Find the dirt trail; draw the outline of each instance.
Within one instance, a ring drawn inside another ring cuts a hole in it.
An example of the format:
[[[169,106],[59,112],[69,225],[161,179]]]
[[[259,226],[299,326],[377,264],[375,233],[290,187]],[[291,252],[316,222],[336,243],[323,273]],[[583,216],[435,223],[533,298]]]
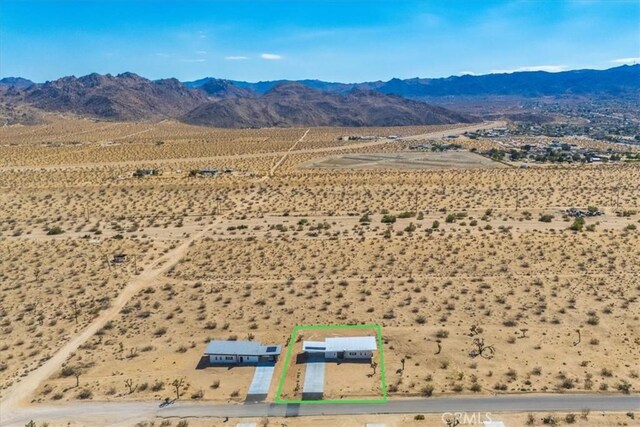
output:
[[[373,141],[358,143],[353,143],[337,146],[296,150],[294,149],[297,144],[286,151],[259,153],[250,153],[221,156],[173,158],[150,160],[142,159],[138,160],[107,162],[82,163],[78,164],[65,164],[34,166],[6,166],[0,167],[0,172],[7,171],[34,171],[84,169],[100,167],[131,166],[145,164],[151,164],[155,165],[179,162],[211,161],[229,159],[242,159],[259,158],[281,156],[285,157],[290,154],[297,154],[320,153],[364,148],[382,145],[392,142],[399,141],[411,141],[429,138],[438,138],[449,135],[457,134],[461,134],[467,131],[484,130],[496,127],[503,127],[507,122],[498,121],[479,124],[468,125],[463,127],[405,137],[393,140],[385,138]]]
[[[17,410],[32,396],[42,382],[57,372],[70,355],[77,350],[79,346],[92,336],[110,320],[114,319],[130,298],[142,289],[153,284],[156,279],[178,263],[193,242],[209,232],[213,224],[186,239],[178,246],[156,260],[131,280],[114,301],[109,309],[103,312],[95,319],[81,332],[75,336],[38,368],[26,375],[21,381],[4,391],[0,406],[0,413],[5,417]]]
[[[291,153],[295,148],[306,136],[309,132],[310,128],[305,131],[305,132],[290,148],[287,152],[285,152],[282,156],[274,165],[270,170],[269,172],[269,176],[273,176],[278,167],[283,163],[289,153]]]

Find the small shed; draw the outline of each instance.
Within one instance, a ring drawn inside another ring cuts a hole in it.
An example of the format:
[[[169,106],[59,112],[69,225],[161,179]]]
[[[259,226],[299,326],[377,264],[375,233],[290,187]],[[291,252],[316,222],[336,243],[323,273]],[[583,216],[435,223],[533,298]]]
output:
[[[210,364],[248,364],[262,362],[275,362],[281,352],[281,345],[263,345],[259,342],[245,341],[234,341],[214,340],[209,342],[203,355],[208,356]]]
[[[363,360],[372,358],[373,352],[377,350],[377,346],[376,337],[372,336],[365,336],[361,337],[334,337],[326,338],[325,341],[303,341],[303,352],[309,356],[323,357],[326,359],[335,359],[339,360],[350,359]]]

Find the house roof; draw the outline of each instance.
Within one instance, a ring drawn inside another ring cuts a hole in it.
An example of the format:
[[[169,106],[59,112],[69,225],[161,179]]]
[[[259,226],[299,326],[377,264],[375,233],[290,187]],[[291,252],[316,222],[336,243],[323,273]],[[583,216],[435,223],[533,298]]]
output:
[[[347,351],[373,351],[377,350],[376,338],[373,336],[366,336],[362,337],[334,337],[326,338],[325,341],[303,341],[303,352],[324,352]]]
[[[235,341],[213,340],[207,346],[204,353],[206,355],[212,354],[221,355],[254,355],[258,356],[267,355],[279,355],[281,351],[281,345],[263,345],[259,342],[243,341]]]
[[[373,336],[365,336],[363,337],[336,337],[326,338],[325,342],[327,351],[367,351],[365,350],[373,351],[377,350],[376,338]]]

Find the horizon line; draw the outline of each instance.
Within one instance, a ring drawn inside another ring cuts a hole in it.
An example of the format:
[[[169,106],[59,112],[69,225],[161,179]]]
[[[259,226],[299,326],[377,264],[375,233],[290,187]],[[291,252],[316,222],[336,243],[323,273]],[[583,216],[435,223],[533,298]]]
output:
[[[284,81],[289,82],[314,81],[347,85],[352,84],[357,84],[381,82],[387,82],[393,80],[412,80],[416,79],[425,80],[433,80],[467,76],[472,77],[477,77],[493,75],[499,75],[533,73],[556,74],[579,71],[604,71],[626,67],[639,67],[640,63],[635,63],[631,64],[623,64],[606,68],[586,68],[564,69],[555,71],[545,70],[528,70],[524,69],[508,70],[494,70],[493,72],[481,73],[474,73],[467,71],[446,76],[434,77],[418,77],[420,76],[406,78],[392,77],[387,80],[380,79],[374,80],[366,80],[358,82],[346,82],[323,80],[319,78],[313,78],[291,79],[284,78],[268,80],[259,80],[255,81],[237,80],[229,78],[206,76],[190,80],[181,80],[176,77],[164,77],[152,79],[131,71],[123,71],[116,74],[93,72],[77,76],[74,74],[62,76],[52,80],[47,80],[38,82],[22,76],[0,76],[0,80],[12,78],[18,78],[28,80],[35,84],[41,84],[58,80],[69,77],[81,78],[92,75],[109,76],[117,77],[126,74],[133,74],[139,77],[152,81],[168,80],[173,79],[177,80],[183,84],[208,79],[226,80],[232,82],[240,82],[252,84],[276,82]]]

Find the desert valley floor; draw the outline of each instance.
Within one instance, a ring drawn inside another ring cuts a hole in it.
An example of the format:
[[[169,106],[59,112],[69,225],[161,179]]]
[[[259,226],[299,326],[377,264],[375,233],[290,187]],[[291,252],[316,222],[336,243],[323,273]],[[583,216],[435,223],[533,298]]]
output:
[[[20,397],[32,402],[156,400],[175,394],[171,382],[184,377],[181,399],[226,402],[244,402],[253,371],[210,367],[196,369],[209,339],[248,339],[286,346],[293,327],[300,324],[381,324],[383,331],[386,378],[389,398],[462,394],[483,395],[530,392],[626,393],[640,389],[640,214],[640,163],[571,166],[519,165],[493,161],[470,150],[491,148],[495,141],[462,137],[465,131],[506,125],[499,122],[467,125],[376,128],[211,129],[166,121],[155,123],[111,123],[51,115],[44,125],[0,128],[0,385],[3,397],[25,381],[35,394]],[[341,380],[331,388],[331,398],[368,398],[380,393],[379,384],[367,377],[369,369],[341,370]],[[78,335],[94,327],[43,381],[29,375]],[[444,153],[411,153],[408,146],[454,135],[464,151]],[[573,231],[566,209],[596,207],[605,215],[586,218],[584,231]],[[273,400],[285,360],[279,359],[267,400]],[[353,134],[378,136],[353,142],[340,137]],[[127,255],[123,263],[112,261],[117,254]],[[600,144],[583,138],[575,144]],[[477,354],[478,345],[494,350]]]

